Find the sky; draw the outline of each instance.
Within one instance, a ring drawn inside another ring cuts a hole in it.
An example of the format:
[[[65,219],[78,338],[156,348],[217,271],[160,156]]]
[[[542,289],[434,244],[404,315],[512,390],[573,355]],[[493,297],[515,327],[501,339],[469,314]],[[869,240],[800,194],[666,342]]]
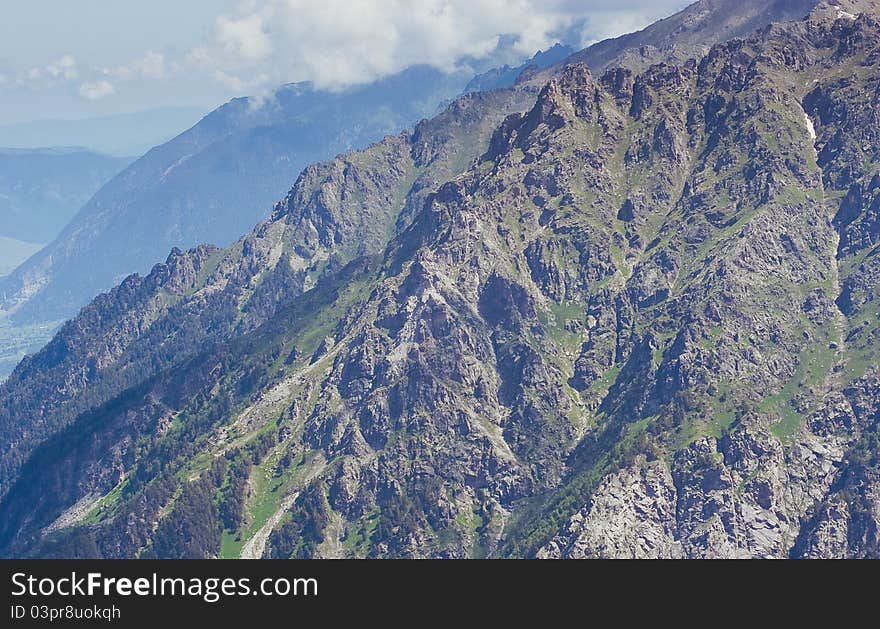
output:
[[[0,0],[0,125],[47,119],[83,119],[171,106],[201,107],[206,111],[236,96],[258,95],[288,82],[311,81],[318,87],[333,90],[371,81],[421,62],[445,70],[457,69],[465,58],[482,58],[492,53],[501,35],[513,36],[515,53],[526,57],[548,47],[565,34],[580,46],[638,29],[689,4],[688,0],[148,0]]]

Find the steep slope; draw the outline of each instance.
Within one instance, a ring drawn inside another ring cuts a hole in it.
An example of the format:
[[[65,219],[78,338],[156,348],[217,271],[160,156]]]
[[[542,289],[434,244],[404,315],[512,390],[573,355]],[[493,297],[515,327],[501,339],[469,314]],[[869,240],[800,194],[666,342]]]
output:
[[[797,20],[801,19],[819,4],[819,0],[699,0],[673,16],[659,21],[640,31],[600,42],[568,58],[565,63],[586,63],[594,72],[599,73],[612,66],[623,66],[640,72],[653,64],[664,61],[680,63],[690,58],[701,58],[714,44],[745,36],[769,23]]]
[[[102,287],[109,286],[134,267],[122,260],[143,257],[140,266],[144,269],[163,256],[172,245],[183,245],[177,225],[181,218],[174,214],[178,209],[183,217],[196,217],[189,228],[198,236],[191,242],[221,242],[246,229],[269,204],[271,195],[251,197],[251,185],[256,186],[278,163],[268,164],[230,176],[224,165],[241,159],[238,143],[231,142],[232,157],[224,157],[222,182],[218,186],[204,184],[215,180],[214,172],[204,173],[205,168],[177,164],[178,153],[197,152],[192,164],[215,163],[209,158],[200,157],[199,151],[184,151],[172,141],[170,154],[158,156],[153,169],[120,190],[117,198],[111,198],[104,209],[88,210],[47,255],[33,261],[5,284],[0,280],[0,314],[12,312],[12,321],[0,319],[0,345],[9,348],[0,359],[0,379],[6,376],[23,355],[40,349],[59,324]],[[780,3],[761,5],[726,0],[712,3],[712,10],[721,14],[725,19],[706,19],[704,3],[699,3],[670,19],[664,28],[650,28],[624,41],[598,43],[579,54],[600,70],[610,64],[640,68],[645,67],[648,60],[680,59],[683,52],[661,36],[677,23],[676,32],[690,31],[689,39],[705,45],[722,40],[732,32],[731,24],[759,24],[794,14],[797,10]],[[492,70],[474,78],[464,91],[504,87],[519,81],[521,90],[538,89],[566,66],[558,61],[568,50],[559,45],[537,55],[524,66]],[[219,207],[224,211],[232,207],[233,221],[241,220],[241,231],[215,232],[213,219],[205,219],[200,210],[211,208],[211,215]],[[236,208],[226,184],[236,186],[248,178],[248,197]],[[206,123],[198,126],[207,137],[203,154],[223,153]],[[182,203],[191,197],[181,191],[191,190],[199,198],[210,198],[217,204],[198,202]],[[155,206],[172,209],[172,216],[161,216],[157,221],[153,211]],[[261,130],[263,136],[285,131],[283,123]],[[249,125],[261,124],[250,115],[243,134],[251,133]],[[256,151],[262,144],[245,143],[247,150]],[[626,46],[627,44],[651,53],[647,57]],[[499,107],[512,111],[519,106],[512,102]],[[130,207],[116,219],[115,207]],[[161,182],[153,187],[149,182],[158,177]],[[153,232],[167,226],[163,236]],[[234,123],[214,125],[221,130]],[[515,91],[507,93],[515,100],[519,96]],[[138,232],[153,234],[146,240]],[[345,119],[343,127],[358,117]],[[310,125],[327,113],[322,111]],[[166,167],[173,168],[168,179]],[[137,234],[130,243],[128,234]],[[142,226],[132,232],[131,225]],[[269,141],[268,154],[274,150]],[[464,165],[457,164],[456,174]]]
[[[16,438],[22,472],[3,471],[10,483],[0,506],[0,547],[6,556],[232,556],[262,548],[264,557],[408,556],[689,557],[880,556],[880,408],[877,196],[880,192],[880,23],[874,15],[849,16],[822,7],[801,23],[766,28],[747,40],[716,46],[700,62],[655,65],[639,75],[618,68],[596,79],[584,66],[572,66],[542,89],[531,109],[505,118],[480,159],[431,195],[425,187],[408,199],[388,192],[419,174],[381,167],[393,179],[368,183],[342,161],[307,170],[274,218],[221,257],[250,285],[226,316],[248,322],[236,335],[204,336],[186,353],[174,348],[177,324],[153,348],[168,348],[175,360],[145,359],[130,389],[109,377],[126,368],[88,360],[65,337],[19,369],[2,392],[7,421],[28,413],[8,406],[43,374],[51,384],[53,359],[67,375],[94,366],[114,398],[74,408],[99,388],[86,377],[79,392],[42,402],[57,415],[45,441]],[[217,252],[201,249],[173,257],[143,283],[165,286],[207,317],[215,316],[200,304],[233,274],[208,262]],[[396,150],[419,164],[428,156],[443,155],[427,181],[459,161],[423,127],[356,156],[369,161]],[[337,256],[312,288],[303,266]],[[335,212],[330,201],[347,201],[378,214]],[[378,235],[396,220],[397,233],[381,256]],[[112,310],[97,302],[92,329]],[[137,320],[150,309],[137,305],[126,312]],[[208,319],[195,328],[220,329],[225,323]],[[304,291],[299,299],[256,298]]]
[[[533,58],[518,66],[512,67],[505,65],[480,74],[474,77],[465,88],[464,92],[487,91],[513,87],[524,73],[527,75],[555,67],[570,57],[575,51],[567,45],[557,43],[546,51],[539,51]]]
[[[526,109],[535,96],[526,89],[515,93],[499,92],[463,96],[433,120],[420,123],[413,132],[390,137],[365,150],[305,169],[284,202],[277,204],[272,217],[224,252],[205,245],[184,254],[176,249],[164,264],[156,266],[147,277],[131,276],[111,292],[98,298],[64,327],[50,344],[36,355],[23,361],[0,390],[0,431],[5,436],[0,447],[0,495],[5,494],[11,476],[36,444],[82,413],[210,345],[246,333],[272,317],[277,309],[355,256],[381,252],[398,219],[403,225],[435,186],[465,169],[484,149],[493,130],[511,110]]]
[[[548,73],[548,77],[561,71],[561,65],[552,66],[565,52],[565,48],[557,46],[545,52],[538,53],[524,68],[509,70],[491,71],[477,77],[466,89],[468,90],[498,86],[509,85],[520,73],[522,81],[514,89],[501,91],[493,96],[495,115],[524,110],[532,91],[540,88],[543,80],[541,70],[550,65],[553,69]],[[455,116],[441,116],[423,126],[444,143],[451,138],[453,145],[457,146],[455,160],[435,160],[435,164],[444,163],[445,167],[430,171],[429,179],[423,174],[419,182],[422,189],[426,190],[461,172],[467,165],[468,161],[484,148],[482,136],[469,137],[463,130],[467,131],[468,125],[461,126]],[[23,351],[34,352],[45,343],[47,333],[51,335],[60,321],[53,320],[48,323],[42,323],[25,327],[11,328],[7,325],[0,327],[0,344],[9,346],[7,364],[10,370],[21,356]],[[24,300],[22,308],[13,319],[18,322],[26,321],[30,317],[29,313],[41,303],[45,302],[49,297],[37,295],[33,303],[29,303],[21,290],[6,303]],[[73,396],[82,389],[91,378],[90,372],[86,372],[84,376],[78,376],[81,384],[71,389],[63,388],[61,392],[43,393],[45,399],[63,399]],[[137,327],[130,330],[117,341],[113,351],[119,355],[126,351],[127,343],[138,338],[140,331]],[[17,281],[24,281],[24,286],[36,281],[34,286],[38,286],[42,271],[30,272],[21,273]],[[482,130],[490,127],[495,118],[491,109],[485,108],[470,108],[468,115],[473,116],[478,112],[486,112],[488,124],[483,123]],[[37,421],[55,425],[54,421],[44,419],[56,412],[52,406],[44,404]],[[32,392],[23,394],[13,393],[13,397],[31,398],[34,391],[43,390],[39,387],[30,387],[26,380],[12,388],[25,387]],[[41,311],[34,318],[41,319],[50,316],[59,316],[63,312],[63,308]],[[102,233],[100,225],[81,227],[88,240],[90,229]],[[711,30],[704,28],[699,32],[709,40],[716,37]],[[65,364],[75,369],[76,358],[81,354],[74,353]],[[92,270],[95,266],[90,255],[87,265],[70,264],[72,267],[83,266]],[[727,0],[727,13],[740,4]],[[206,123],[195,128],[206,134],[210,129]],[[130,228],[130,223],[139,219],[130,219],[125,222],[126,234]],[[119,238],[117,245],[130,244],[126,238]],[[211,137],[205,142],[209,147],[205,151],[212,152]],[[53,372],[65,382],[71,377]],[[44,380],[45,384],[50,390],[54,391],[50,380]],[[109,262],[99,268],[108,269],[113,267],[113,263]],[[226,123],[217,123],[216,127],[222,129],[230,125]],[[410,215],[413,205],[403,214],[404,219]],[[259,267],[251,267],[248,272],[257,274]],[[742,5],[746,10],[753,11],[749,4]],[[83,285],[82,278],[78,278],[76,286]],[[625,63],[625,49],[620,62]],[[146,211],[143,215],[152,218],[152,214]],[[211,328],[218,336],[222,336],[221,332]],[[160,191],[166,188],[164,183],[159,186]],[[48,264],[54,268],[55,264],[51,259]],[[769,13],[765,13],[765,19],[773,16]],[[204,240],[211,240],[203,232]],[[672,54],[672,50],[665,49],[667,54]],[[112,234],[119,231],[115,229],[108,232]],[[476,122],[472,120],[469,125],[474,126]],[[173,360],[173,355],[169,353],[169,360]],[[193,133],[187,133],[184,137],[189,137]],[[0,370],[0,377],[6,375]],[[223,334],[228,331],[222,327]],[[158,162],[164,164],[167,159]],[[104,399],[103,395],[95,399]],[[113,216],[111,211],[106,216]],[[27,427],[20,429],[26,432]],[[405,164],[401,168],[409,168]],[[108,208],[114,207],[109,203]]]
[[[299,171],[307,165],[380,139],[436,112],[438,105],[456,96],[471,77],[466,73],[446,74],[426,67],[415,67],[371,85],[338,93],[319,92],[306,85],[290,85],[263,102],[238,98],[205,117],[200,123],[166,144],[152,150],[101,189],[54,242],[0,284],[0,310],[11,314],[15,324],[68,318],[96,294],[111,287],[132,272],[145,272],[173,247],[187,248],[205,242],[226,245],[267,217],[274,202],[281,197]]]
[[[173,247],[185,248],[207,241],[223,247],[265,217],[267,211],[303,166],[376,140],[436,111],[437,105],[457,95],[470,77],[463,73],[450,76],[425,68],[414,68],[372,86],[340,95],[320,93],[295,85],[255,111],[253,105],[241,100],[232,102],[183,135],[153,151],[101,191],[57,241],[10,278],[0,282],[0,312],[10,312],[17,325],[68,318],[97,293],[116,284],[130,272],[145,272]],[[567,62],[585,62],[598,74],[611,64],[642,70],[652,62],[682,60],[705,51],[711,45],[774,21],[801,17],[817,4],[817,0],[775,0],[769,3],[752,0],[701,0],[682,12],[639,33],[599,43],[571,57]],[[565,66],[565,61],[543,71],[562,51],[558,47],[537,56],[518,79],[538,88]],[[507,87],[516,76],[515,70],[484,73],[471,88]]]

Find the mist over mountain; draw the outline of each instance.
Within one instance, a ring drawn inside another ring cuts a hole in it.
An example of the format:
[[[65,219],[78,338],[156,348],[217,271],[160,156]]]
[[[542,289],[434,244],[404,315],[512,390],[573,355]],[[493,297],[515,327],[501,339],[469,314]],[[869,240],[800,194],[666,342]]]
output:
[[[742,0],[736,4],[725,0],[699,0],[675,15],[657,22],[640,31],[600,42],[572,56],[568,61],[585,63],[599,73],[611,65],[623,65],[637,71],[645,70],[654,63],[669,61],[682,63],[688,59],[702,57],[716,43],[747,35],[771,22],[799,20],[820,3],[815,0]]]
[[[22,262],[38,251],[43,245],[10,238],[4,236],[0,236],[0,276],[5,276],[15,268]]]
[[[546,51],[540,51],[531,59],[517,66],[513,67],[506,65],[491,69],[474,77],[465,88],[463,92],[487,91],[513,87],[524,73],[552,68],[570,57],[575,52],[570,46],[558,43]]]

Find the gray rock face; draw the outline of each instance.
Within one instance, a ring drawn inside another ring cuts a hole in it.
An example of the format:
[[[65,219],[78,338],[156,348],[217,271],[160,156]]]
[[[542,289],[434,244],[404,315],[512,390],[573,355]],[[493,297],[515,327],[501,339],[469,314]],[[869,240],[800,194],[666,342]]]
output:
[[[683,554],[682,546],[670,525],[676,521],[676,490],[669,470],[663,462],[653,462],[622,470],[605,478],[596,490],[590,504],[572,517],[564,531],[538,552],[538,558],[681,558]]]
[[[678,557],[699,558],[755,558],[876,556],[878,499],[876,481],[852,478],[845,454],[866,427],[860,424],[849,400],[833,393],[813,415],[794,440],[784,447],[755,416],[748,417],[722,439],[705,438],[678,452],[670,470],[661,462],[642,461],[605,478],[591,497],[590,503],[570,519],[568,525],[537,553],[539,557],[576,558]],[[842,481],[859,483],[859,513],[851,513],[852,498],[835,486]],[[870,381],[861,384],[872,389]]]

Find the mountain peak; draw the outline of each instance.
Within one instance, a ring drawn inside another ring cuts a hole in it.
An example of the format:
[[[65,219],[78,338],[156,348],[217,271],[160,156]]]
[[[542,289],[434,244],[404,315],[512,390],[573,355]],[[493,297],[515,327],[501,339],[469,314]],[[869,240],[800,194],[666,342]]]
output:
[[[564,64],[575,62],[585,63],[598,75],[611,66],[622,66],[641,71],[654,64],[663,61],[682,63],[691,58],[700,58],[714,44],[745,36],[770,23],[800,20],[818,5],[821,0],[699,0],[674,15],[659,21],[637,32],[599,42],[571,56],[552,70],[558,70]],[[536,81],[546,80],[547,72],[532,77]],[[865,5],[873,4],[873,0],[865,0]]]

